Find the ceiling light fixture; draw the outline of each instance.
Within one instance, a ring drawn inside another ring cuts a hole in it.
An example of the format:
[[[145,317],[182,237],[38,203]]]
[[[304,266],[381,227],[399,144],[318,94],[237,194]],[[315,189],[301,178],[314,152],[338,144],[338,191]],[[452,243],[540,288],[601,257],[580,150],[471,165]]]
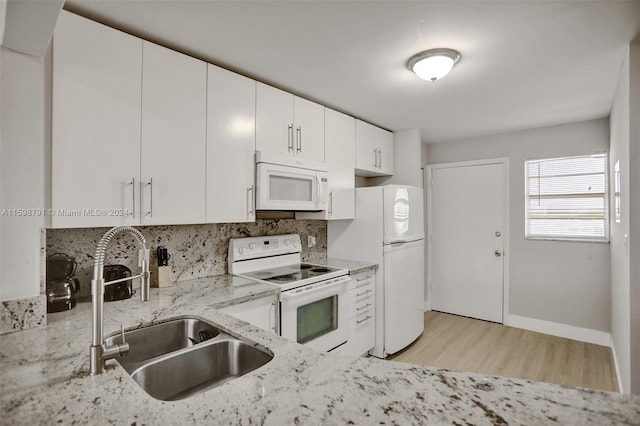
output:
[[[442,78],[448,74],[461,57],[460,53],[452,49],[444,48],[437,48],[424,51],[415,55],[408,60],[407,67],[416,74],[420,78],[434,82]]]

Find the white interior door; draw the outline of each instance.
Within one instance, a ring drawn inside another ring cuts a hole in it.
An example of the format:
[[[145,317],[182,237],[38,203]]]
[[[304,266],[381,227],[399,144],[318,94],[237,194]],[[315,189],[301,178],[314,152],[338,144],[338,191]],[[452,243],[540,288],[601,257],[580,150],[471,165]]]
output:
[[[499,162],[490,164],[440,166],[431,166],[430,199],[430,262],[429,266],[431,281],[432,309],[500,323],[503,321],[504,267],[503,246],[506,236],[505,217],[505,163]]]

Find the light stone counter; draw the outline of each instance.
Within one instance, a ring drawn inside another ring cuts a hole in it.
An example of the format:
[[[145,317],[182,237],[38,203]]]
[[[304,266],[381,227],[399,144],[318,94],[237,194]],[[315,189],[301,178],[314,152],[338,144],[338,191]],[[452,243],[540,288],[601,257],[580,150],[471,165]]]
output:
[[[105,304],[106,334],[119,330],[120,323],[129,328],[184,316],[199,317],[238,337],[269,350],[275,355],[273,360],[249,374],[186,400],[171,402],[158,401],[146,394],[115,361],[111,360],[105,373],[97,376],[88,375],[91,307],[85,302],[68,312],[50,315],[47,326],[0,336],[0,424],[143,424],[164,425],[187,424],[270,424],[274,425],[361,424],[574,424],[578,425],[633,424],[640,422],[640,398],[534,382],[458,372],[381,360],[321,354],[263,331],[220,312],[216,308],[277,293],[273,287],[227,276],[181,282],[168,289],[152,289],[150,302],[142,303],[137,298]]]
[[[342,268],[349,270],[349,274],[352,275],[371,270],[375,270],[378,269],[378,264],[374,262],[357,260],[351,260],[336,258],[320,258],[316,260],[311,261],[311,263]]]

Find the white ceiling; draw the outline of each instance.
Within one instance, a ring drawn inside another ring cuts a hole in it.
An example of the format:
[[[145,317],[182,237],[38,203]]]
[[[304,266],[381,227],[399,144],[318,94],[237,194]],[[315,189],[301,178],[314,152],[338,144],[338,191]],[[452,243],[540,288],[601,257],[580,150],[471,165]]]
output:
[[[640,31],[640,1],[299,1],[279,2],[273,1],[67,0],[65,8],[145,38],[185,52],[282,88],[392,130],[420,128],[423,142],[436,142],[584,120],[608,116],[626,46]],[[419,79],[404,66],[414,53],[437,47],[448,47],[461,51],[462,59],[448,76],[434,84]]]

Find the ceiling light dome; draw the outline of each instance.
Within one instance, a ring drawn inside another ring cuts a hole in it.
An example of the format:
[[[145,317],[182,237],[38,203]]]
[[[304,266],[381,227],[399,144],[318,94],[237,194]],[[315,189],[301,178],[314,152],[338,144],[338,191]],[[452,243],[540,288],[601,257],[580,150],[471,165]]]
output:
[[[431,49],[417,54],[410,58],[406,66],[420,78],[434,82],[440,79],[448,74],[461,57],[460,53],[452,49],[445,48]]]

